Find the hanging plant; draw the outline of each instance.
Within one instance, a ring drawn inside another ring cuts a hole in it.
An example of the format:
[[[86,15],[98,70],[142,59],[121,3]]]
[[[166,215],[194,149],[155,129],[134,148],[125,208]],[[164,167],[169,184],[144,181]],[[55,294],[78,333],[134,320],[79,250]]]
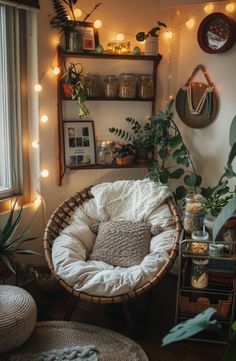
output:
[[[81,79],[83,68],[82,68],[80,63],[75,63],[71,62],[62,77],[62,79],[65,78],[65,83],[71,90],[71,92],[72,100],[76,100],[79,107],[79,111],[78,115],[80,119],[85,117],[89,115],[89,111],[86,105],[86,93],[84,85]],[[78,67],[80,67],[79,71]]]

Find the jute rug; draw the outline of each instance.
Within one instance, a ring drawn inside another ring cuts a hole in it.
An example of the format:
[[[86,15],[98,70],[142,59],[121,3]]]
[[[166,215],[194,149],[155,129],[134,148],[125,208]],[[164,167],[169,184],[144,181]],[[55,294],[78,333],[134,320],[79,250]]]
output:
[[[65,347],[95,345],[98,352],[99,361],[148,361],[146,354],[138,344],[126,337],[112,331],[102,328],[81,323],[58,321],[37,322],[34,332],[26,343],[13,352],[0,356],[1,361],[9,361],[12,354],[36,353],[53,349],[59,349]]]

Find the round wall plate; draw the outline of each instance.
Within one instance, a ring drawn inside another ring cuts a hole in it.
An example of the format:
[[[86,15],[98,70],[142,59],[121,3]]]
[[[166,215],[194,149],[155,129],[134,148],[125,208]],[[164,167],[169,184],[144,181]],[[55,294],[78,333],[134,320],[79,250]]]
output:
[[[198,42],[202,50],[208,53],[222,53],[228,51],[234,44],[236,40],[236,25],[235,20],[222,13],[216,12],[218,13],[213,13],[207,16],[202,22],[199,27],[198,32]]]

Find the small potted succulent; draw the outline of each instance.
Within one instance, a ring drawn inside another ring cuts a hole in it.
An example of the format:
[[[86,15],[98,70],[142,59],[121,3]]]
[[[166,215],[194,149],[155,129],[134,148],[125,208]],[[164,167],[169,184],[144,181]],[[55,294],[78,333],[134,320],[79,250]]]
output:
[[[132,144],[128,143],[129,144],[120,143],[116,143],[112,150],[113,152],[116,163],[116,164],[121,165],[129,165],[134,163],[135,155],[135,150]]]
[[[157,55],[158,53],[158,47],[159,33],[161,29],[162,28],[166,28],[167,26],[165,23],[158,21],[156,27],[154,27],[146,33],[144,32],[140,32],[136,34],[136,39],[141,42],[145,40],[145,55]]]

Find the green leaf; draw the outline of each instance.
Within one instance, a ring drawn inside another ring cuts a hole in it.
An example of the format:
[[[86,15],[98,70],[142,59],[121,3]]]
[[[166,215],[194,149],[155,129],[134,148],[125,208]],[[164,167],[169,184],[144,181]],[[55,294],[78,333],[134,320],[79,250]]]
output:
[[[231,165],[236,155],[236,142],[235,142],[232,147],[230,152],[227,164],[229,166]]]
[[[180,135],[179,134],[177,135],[176,136],[171,138],[169,142],[169,145],[173,148],[175,148],[182,143],[182,140]]]
[[[229,140],[231,147],[232,147],[236,140],[236,114],[232,121],[230,129]]]
[[[208,187],[206,188],[201,188],[201,193],[203,197],[208,198],[213,194],[214,190],[214,188]]]
[[[162,171],[161,169],[160,176],[160,180],[162,184],[167,184],[168,182],[169,174],[170,174],[168,170],[167,169],[163,169]]]
[[[174,104],[174,99],[172,99],[169,103],[167,108],[167,112],[169,115],[173,112]]]
[[[180,186],[178,187],[177,187],[175,191],[176,199],[179,200],[183,199],[187,194],[187,190],[184,186]]]
[[[196,186],[198,179],[197,180],[197,175],[195,174],[190,174],[192,175],[188,175],[184,177],[184,181],[187,186],[194,187]]]
[[[145,33],[144,32],[140,32],[136,34],[136,37],[137,41],[144,41],[145,39]]]
[[[9,269],[14,273],[16,273],[16,272],[9,259],[9,256],[2,254],[0,254],[0,258]]]
[[[232,165],[229,166],[225,168],[225,173],[224,173],[227,178],[230,179],[235,177],[236,175],[234,171],[233,170]]]
[[[41,254],[35,251],[30,250],[26,249],[18,249],[14,251],[15,254],[30,255],[41,255]]]
[[[159,150],[159,154],[160,158],[164,160],[165,159],[168,157],[168,149],[166,147],[162,147],[160,151]]]
[[[184,169],[180,168],[177,169],[171,173],[170,174],[170,178],[173,179],[179,179],[184,173]]]

